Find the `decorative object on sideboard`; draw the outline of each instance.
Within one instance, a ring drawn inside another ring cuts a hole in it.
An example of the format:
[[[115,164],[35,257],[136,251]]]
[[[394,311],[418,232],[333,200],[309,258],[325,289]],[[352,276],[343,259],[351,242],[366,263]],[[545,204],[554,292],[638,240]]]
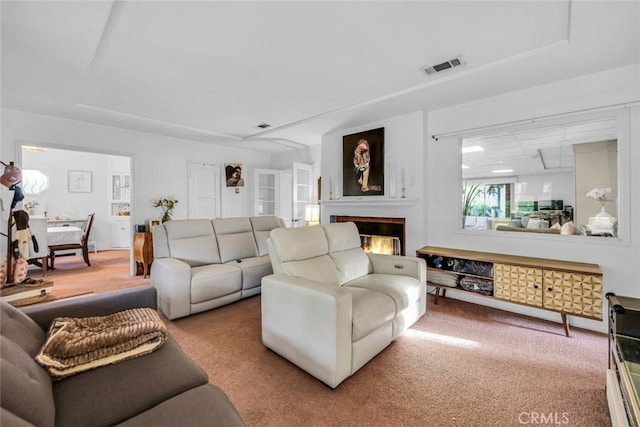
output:
[[[158,207],[162,210],[163,214],[161,218],[162,224],[170,220],[174,210],[177,205],[179,201],[172,197],[160,197],[162,198],[157,198],[153,200],[153,206]]]
[[[149,224],[148,228],[149,232],[152,232],[154,227],[157,225],[160,225],[162,222],[160,218],[151,218],[153,219],[149,219]]]
[[[601,203],[601,210],[592,217],[589,217],[588,222],[585,226],[587,230],[588,234],[599,236],[615,236],[617,233],[617,222],[616,218],[605,210],[606,202],[614,201],[607,196],[612,192],[612,188],[594,188],[586,194],[587,197],[595,200]]]
[[[612,188],[594,188],[586,194],[587,197],[595,200],[601,202],[601,211],[594,216],[597,217],[614,217],[606,211],[605,206],[606,202],[613,201],[612,199],[608,199],[606,196],[612,192]]]
[[[29,200],[23,204],[23,208],[31,215],[33,215],[35,212],[35,207],[39,205],[38,201],[34,200]]]

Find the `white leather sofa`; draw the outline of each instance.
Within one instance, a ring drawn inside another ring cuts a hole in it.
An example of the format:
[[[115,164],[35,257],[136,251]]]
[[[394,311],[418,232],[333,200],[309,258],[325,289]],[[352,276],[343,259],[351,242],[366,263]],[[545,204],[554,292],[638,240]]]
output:
[[[300,228],[281,228],[272,230],[268,243],[274,274],[262,278],[262,338],[264,345],[333,388],[358,370],[421,317],[426,312],[426,265],[423,259],[413,257],[367,254],[360,248],[360,239],[356,225],[350,222],[329,224]]]
[[[272,269],[266,243],[270,231],[275,228],[284,226],[284,221],[274,216],[173,220],[153,228],[154,261],[151,266],[151,284],[156,288],[158,296],[158,306],[167,318],[173,319],[219,307],[260,293],[262,277],[272,273]]]

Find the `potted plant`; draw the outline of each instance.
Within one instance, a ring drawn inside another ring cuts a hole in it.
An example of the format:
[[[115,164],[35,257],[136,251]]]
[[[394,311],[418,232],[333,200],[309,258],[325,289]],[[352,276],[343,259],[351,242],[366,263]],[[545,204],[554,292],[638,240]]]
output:
[[[462,190],[462,213],[463,217],[462,219],[463,229],[466,221],[466,217],[470,214],[472,207],[473,202],[482,190],[481,184],[474,184],[470,185],[466,182],[464,182]]]

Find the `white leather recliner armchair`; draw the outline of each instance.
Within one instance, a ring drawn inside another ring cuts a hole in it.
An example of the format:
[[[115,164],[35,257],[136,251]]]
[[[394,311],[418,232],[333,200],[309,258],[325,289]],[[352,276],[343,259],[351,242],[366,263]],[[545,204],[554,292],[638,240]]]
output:
[[[280,228],[271,231],[268,245],[274,274],[262,277],[262,338],[264,345],[333,388],[362,367],[423,315],[426,310],[426,265],[423,259],[414,257],[368,254],[362,250],[358,230],[354,223],[334,223],[317,226],[297,228]]]

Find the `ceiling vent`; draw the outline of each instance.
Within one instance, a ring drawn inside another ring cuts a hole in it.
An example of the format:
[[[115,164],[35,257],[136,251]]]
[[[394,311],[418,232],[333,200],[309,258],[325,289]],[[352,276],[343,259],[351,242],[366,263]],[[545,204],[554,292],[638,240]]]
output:
[[[423,71],[428,75],[429,75],[444,71],[464,64],[460,57],[456,57],[445,62],[435,65],[424,68]]]

